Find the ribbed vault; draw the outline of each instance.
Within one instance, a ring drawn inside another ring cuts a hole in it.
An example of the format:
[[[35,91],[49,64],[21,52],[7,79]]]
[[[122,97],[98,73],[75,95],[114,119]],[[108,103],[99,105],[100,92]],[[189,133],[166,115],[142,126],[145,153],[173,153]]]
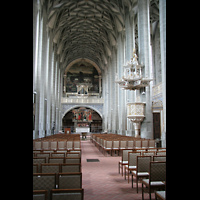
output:
[[[101,67],[105,66],[107,64],[108,58],[112,56],[112,47],[117,44],[117,34],[123,30],[125,26],[124,23],[124,10],[125,6],[129,6],[130,8],[134,1],[128,0],[121,1],[111,0],[65,0],[50,0],[48,4],[48,28],[52,31],[53,37],[53,42],[56,44],[57,54],[60,54],[59,58],[63,68],[64,68],[71,62],[75,59],[80,58],[87,58],[91,60]]]
[[[60,68],[65,69],[73,60],[86,58],[94,62],[102,69],[106,66],[109,58],[112,57],[112,48],[117,45],[117,39],[119,32],[125,31],[125,11],[127,7],[130,12],[137,4],[137,0],[63,0],[51,0],[47,1],[43,0],[41,4],[46,4],[48,19],[48,29],[52,36],[54,44],[54,48],[59,56]],[[158,13],[158,0],[151,0],[151,17],[152,21],[156,20]]]

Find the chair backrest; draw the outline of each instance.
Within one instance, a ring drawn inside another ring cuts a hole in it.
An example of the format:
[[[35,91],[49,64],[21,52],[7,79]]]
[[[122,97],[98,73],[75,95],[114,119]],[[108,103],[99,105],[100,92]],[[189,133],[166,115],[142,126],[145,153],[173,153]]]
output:
[[[58,149],[65,149],[66,147],[66,141],[58,141]]]
[[[149,172],[149,164],[151,160],[151,156],[137,156],[137,172]]]
[[[80,164],[81,162],[81,158],[79,157],[65,157],[65,163],[68,164]]]
[[[142,147],[148,147],[148,142],[150,141],[146,140],[142,140]]]
[[[49,143],[48,141],[43,141],[42,143],[42,147],[44,150],[48,150],[50,148]]]
[[[106,148],[112,148],[112,141],[107,141],[106,144]]]
[[[81,155],[81,150],[70,150],[67,152],[72,153],[79,153],[80,157]]]
[[[34,163],[33,164],[33,173],[38,173],[38,165],[40,164]]]
[[[164,161],[151,161],[149,165],[150,170],[149,177],[150,182],[153,181],[165,181],[166,177],[166,162]]]
[[[157,156],[153,156],[153,161],[166,161],[166,156],[164,155],[155,155]]]
[[[128,161],[128,152],[132,152],[133,151],[129,149],[126,149],[122,150],[122,161]]]
[[[146,151],[142,152],[142,155],[147,156],[154,156],[155,154],[155,152],[151,151],[153,152],[144,152]]]
[[[50,200],[50,191],[51,189],[55,189],[56,185],[56,173],[34,173],[33,176],[33,190],[47,190],[48,192],[47,199]]]
[[[46,157],[46,164],[48,161],[49,156],[50,158],[50,153],[35,153],[35,156],[38,157]]]
[[[66,173],[77,172],[81,172],[81,164],[68,164],[64,163],[66,164],[61,164],[61,173]]]
[[[55,152],[57,153],[51,153],[51,157],[65,157],[65,153],[61,153]]]
[[[42,163],[41,166],[41,171],[40,169],[41,173],[59,173],[60,171],[60,164],[56,163]]]
[[[80,141],[74,141],[74,149],[80,149]]]
[[[124,140],[120,141],[120,149],[123,149],[121,148],[126,149],[126,141],[122,141]]]
[[[153,139],[149,140],[149,145],[147,146],[154,148],[155,146],[155,140],[151,140]]]
[[[47,200],[47,192],[49,191],[45,190],[33,190],[33,200]]]
[[[157,150],[156,155],[166,155],[166,151],[158,151]]]
[[[137,164],[137,156],[140,156],[142,154],[139,152],[128,152],[128,165],[131,166],[136,166]]]
[[[74,200],[83,200],[84,198],[84,189],[52,189],[51,192],[51,199],[54,200],[67,200],[65,199]]]
[[[135,147],[140,148],[141,148],[141,147],[142,143],[141,145],[141,140],[135,140]]]
[[[35,144],[35,149],[42,149],[42,142],[40,141],[36,141]]]
[[[53,149],[57,149],[57,141],[52,141],[51,144],[50,148]]]
[[[59,189],[67,189],[78,188],[82,188],[82,173],[78,172],[80,173],[59,173],[58,176],[58,185]]]
[[[119,141],[113,141],[113,148],[119,148]]]
[[[66,155],[66,157],[80,157],[80,153],[67,152]]]
[[[73,141],[67,141],[67,149],[73,149]]]
[[[40,172],[40,167],[41,163],[46,163],[46,157],[33,157],[33,164],[38,164],[38,172]]]
[[[134,145],[134,140],[129,140],[131,141],[127,141],[127,148],[129,148],[133,149]]]
[[[65,159],[64,157],[49,157],[49,163],[56,163],[63,164]]]

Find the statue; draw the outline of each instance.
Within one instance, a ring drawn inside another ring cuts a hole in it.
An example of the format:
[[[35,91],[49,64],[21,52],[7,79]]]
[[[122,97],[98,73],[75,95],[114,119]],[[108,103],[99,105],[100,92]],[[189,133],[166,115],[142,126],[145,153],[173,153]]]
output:
[[[137,58],[138,58],[134,48],[133,49],[133,64],[134,64],[138,65],[138,61]]]

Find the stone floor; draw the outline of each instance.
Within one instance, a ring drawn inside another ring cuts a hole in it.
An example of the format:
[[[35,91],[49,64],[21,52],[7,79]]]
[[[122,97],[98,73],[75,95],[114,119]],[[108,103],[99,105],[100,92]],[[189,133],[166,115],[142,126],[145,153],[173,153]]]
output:
[[[134,188],[131,187],[131,181],[129,182],[122,177],[122,175],[118,173],[118,163],[121,159],[121,156],[104,156],[90,140],[81,141],[82,155],[82,187],[84,190],[84,200],[142,200],[142,193],[141,183],[139,183],[138,194],[136,191],[136,184],[134,180]],[[99,159],[99,162],[87,162],[86,158],[87,159]],[[149,199],[149,196],[146,192],[144,195],[144,199]],[[151,194],[152,199],[156,199],[154,193]]]

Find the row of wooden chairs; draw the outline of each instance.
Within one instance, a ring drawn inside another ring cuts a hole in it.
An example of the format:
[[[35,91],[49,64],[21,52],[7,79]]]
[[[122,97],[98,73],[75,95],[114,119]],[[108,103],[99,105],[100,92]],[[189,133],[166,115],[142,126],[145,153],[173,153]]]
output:
[[[81,141],[79,140],[66,140],[62,141],[34,141],[33,144],[33,150],[62,150],[81,149]]]
[[[125,166],[124,174],[125,172],[125,180],[127,175],[128,175],[128,184],[129,182],[129,176],[131,172],[132,178],[132,189],[133,187],[133,177],[137,178],[136,179],[136,189],[138,194],[138,179],[143,179],[142,182],[142,200],[143,198],[143,194],[145,190],[143,186],[144,184],[148,189],[148,193],[151,200],[151,193],[153,189],[165,189],[166,164],[166,151],[140,151],[140,152],[129,150],[131,149],[129,149],[123,150],[122,156],[122,160],[119,163],[119,174],[120,172],[120,167],[122,170],[122,177],[123,175],[123,169]],[[160,153],[164,155],[157,155],[155,154]],[[152,183],[150,182],[153,181]]]
[[[66,199],[70,199],[83,200],[84,198],[84,189],[51,189],[50,192],[50,199],[52,200],[56,200],[57,198],[61,199],[59,198]],[[33,190],[33,199],[36,200],[47,200],[48,190]]]
[[[34,150],[33,153],[33,157],[77,157],[81,156],[81,150],[76,150],[64,151],[66,150],[58,151],[38,151]]]
[[[144,148],[155,148],[155,140],[141,138],[137,138],[126,136],[121,136],[114,134],[94,134],[91,136],[91,140],[100,151],[105,154],[106,152],[110,152],[111,156],[113,151],[118,152],[118,157],[119,155],[121,150],[125,149]]]
[[[41,162],[40,167],[38,163],[34,163],[33,166],[33,173],[66,173],[77,172],[81,172],[81,163],[73,164],[69,164],[63,163],[65,164],[53,163],[42,163]]]
[[[119,172],[120,174],[120,169],[122,169],[122,177],[123,175],[123,169],[125,165],[128,165],[129,161],[129,153],[133,152],[134,153],[140,153],[140,155],[149,155],[154,156],[152,155],[162,156],[166,156],[166,148],[139,148],[137,149],[123,149],[122,152],[122,159],[119,161],[118,166]]]
[[[44,141],[57,140],[55,141],[64,140],[80,140],[80,134],[55,134],[53,135],[52,135],[40,138],[35,139],[32,141]]]
[[[36,190],[47,190],[47,195],[46,193],[47,198],[45,199],[49,200],[52,199],[52,189],[55,193],[55,189],[71,189],[69,190],[76,189],[82,189],[82,173],[80,172],[76,173],[58,173],[58,175],[55,173],[33,173],[33,191]],[[80,198],[74,198],[77,199],[82,199]],[[66,197],[67,199],[67,196]]]

